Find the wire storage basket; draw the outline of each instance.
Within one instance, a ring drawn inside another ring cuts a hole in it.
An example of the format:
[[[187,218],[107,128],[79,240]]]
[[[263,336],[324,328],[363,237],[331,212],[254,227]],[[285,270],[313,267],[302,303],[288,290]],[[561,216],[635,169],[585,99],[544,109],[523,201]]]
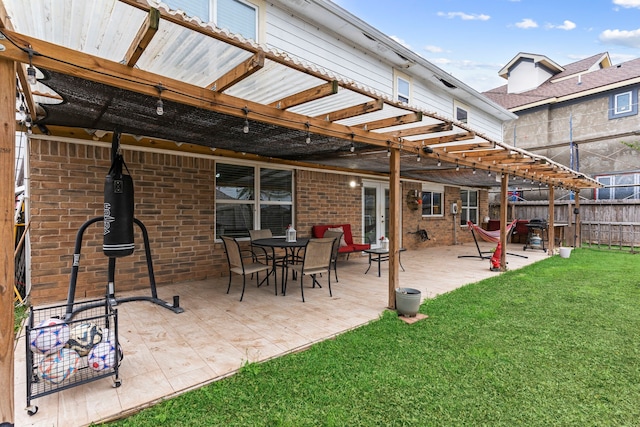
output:
[[[37,308],[31,307],[26,327],[26,346],[27,410],[29,415],[34,415],[39,408],[31,403],[33,399],[108,377],[113,377],[113,386],[118,388],[121,384],[118,372],[123,355],[118,339],[117,309],[112,305],[108,298]],[[65,313],[75,313],[71,318]]]

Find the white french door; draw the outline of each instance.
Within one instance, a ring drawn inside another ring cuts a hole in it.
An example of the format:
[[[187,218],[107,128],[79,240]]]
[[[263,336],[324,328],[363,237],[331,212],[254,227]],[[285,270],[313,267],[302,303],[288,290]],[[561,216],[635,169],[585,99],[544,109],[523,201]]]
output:
[[[380,246],[380,237],[389,235],[389,224],[388,220],[389,212],[389,186],[387,182],[367,181],[363,181],[363,223],[364,227],[363,234],[365,239],[365,243],[371,243],[373,248]]]

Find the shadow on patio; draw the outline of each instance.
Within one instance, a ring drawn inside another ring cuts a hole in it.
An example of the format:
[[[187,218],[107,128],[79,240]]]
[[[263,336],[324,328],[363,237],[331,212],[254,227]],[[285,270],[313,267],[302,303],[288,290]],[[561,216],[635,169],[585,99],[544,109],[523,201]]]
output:
[[[349,260],[338,262],[339,283],[332,280],[333,297],[329,297],[328,288],[305,289],[305,303],[301,302],[299,282],[290,280],[286,297],[274,295],[274,284],[257,288],[254,281],[248,281],[244,299],[240,303],[241,277],[234,277],[230,293],[226,294],[228,277],[159,287],[159,297],[169,301],[173,295],[179,295],[184,313],[176,314],[157,305],[142,301],[118,305],[119,339],[125,353],[120,370],[121,387],[114,389],[112,378],[106,378],[36,399],[32,403],[39,407],[38,413],[30,417],[25,410],[26,399],[25,354],[23,336],[17,344],[15,355],[15,426],[82,426],[132,413],[158,400],[173,396],[233,374],[245,363],[261,361],[304,349],[314,344],[377,319],[386,308],[388,297],[387,264],[382,265],[382,277],[378,277],[375,264],[365,276],[368,258],[352,255]],[[400,272],[401,286],[420,289],[423,298],[429,298],[500,273],[489,271],[489,261],[476,258],[458,258],[458,255],[473,255],[477,253],[473,244],[439,247],[403,252],[401,257],[405,272]],[[548,257],[541,251],[522,251],[522,246],[514,244],[507,248],[509,252],[529,257],[507,256],[508,268],[513,270]],[[312,280],[305,280],[305,287],[310,286]],[[490,250],[489,244],[484,244],[483,250]],[[326,284],[326,278],[322,278],[319,283]]]

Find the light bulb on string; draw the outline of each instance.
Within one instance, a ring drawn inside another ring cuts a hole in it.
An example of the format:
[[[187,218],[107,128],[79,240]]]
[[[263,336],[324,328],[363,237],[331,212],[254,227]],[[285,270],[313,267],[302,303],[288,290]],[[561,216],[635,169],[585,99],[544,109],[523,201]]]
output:
[[[36,74],[36,70],[33,66],[32,64],[32,60],[34,53],[33,49],[32,48],[30,44],[27,50],[29,58],[29,64],[27,68],[27,82],[31,85],[35,85],[37,82]]]
[[[245,118],[244,122],[243,129],[242,128],[244,134],[248,134],[249,132],[249,127],[248,114],[250,111],[248,107],[246,106],[242,108],[242,110],[245,114]]]
[[[164,89],[163,85],[160,83],[154,87],[158,90],[158,99],[156,102],[156,114],[161,117],[164,113],[164,106],[161,96],[162,98],[162,93]]]

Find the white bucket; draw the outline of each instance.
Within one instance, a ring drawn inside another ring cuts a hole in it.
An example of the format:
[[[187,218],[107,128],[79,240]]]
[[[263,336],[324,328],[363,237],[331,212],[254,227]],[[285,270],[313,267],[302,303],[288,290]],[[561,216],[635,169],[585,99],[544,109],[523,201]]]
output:
[[[559,250],[559,254],[561,258],[569,258],[571,253],[571,249],[573,248],[567,247],[560,247]]]

